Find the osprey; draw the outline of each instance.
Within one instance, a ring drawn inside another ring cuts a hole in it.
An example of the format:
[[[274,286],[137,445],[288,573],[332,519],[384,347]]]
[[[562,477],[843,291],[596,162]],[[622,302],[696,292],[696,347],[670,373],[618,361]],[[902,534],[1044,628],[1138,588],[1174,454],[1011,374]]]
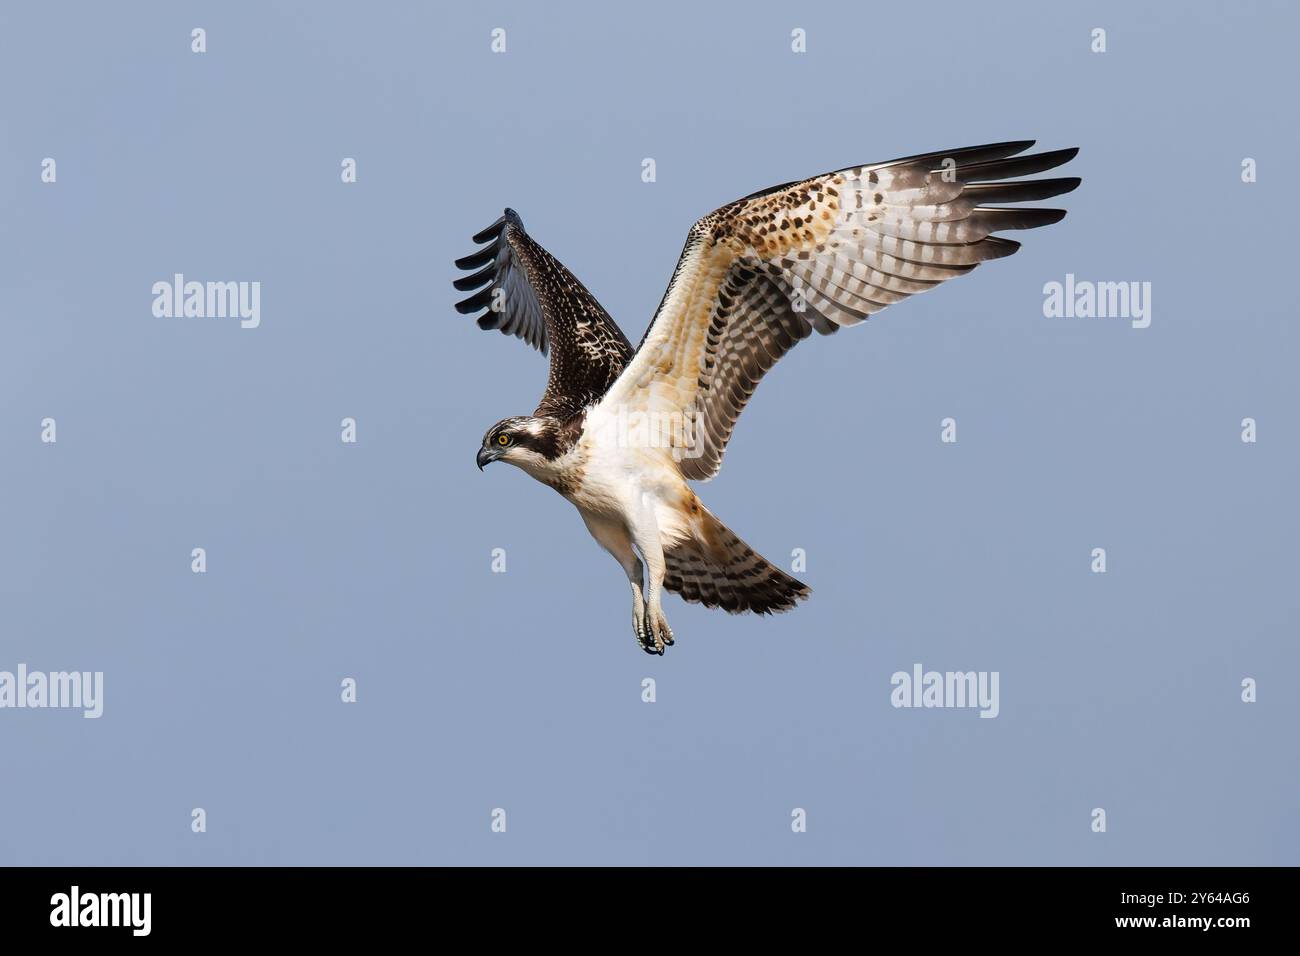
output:
[[[463,314],[478,313],[478,327],[518,337],[550,357],[546,390],[532,415],[504,419],[487,430],[477,456],[478,467],[500,460],[515,465],[573,502],[595,540],[617,560],[631,584],[633,632],[644,651],[661,655],[674,638],[662,608],[663,590],[733,613],[786,611],[809,594],[809,588],[763,558],[706,509],[686,482],[715,476],[738,417],[764,374],[801,339],[857,324],[886,307],[1019,249],[1019,243],[993,234],[1059,222],[1064,210],[999,204],[1038,201],[1069,192],[1081,182],[1077,177],[1010,181],[1052,169],[1075,157],[1077,148],[1023,155],[1034,141],[1015,141],[926,154],[850,168],[766,189],[719,208],[694,224],[656,314],[637,349],[581,282],[528,234],[512,209],[472,239],[487,246],[455,263],[472,273],[453,282],[460,291],[480,290],[455,306]]]

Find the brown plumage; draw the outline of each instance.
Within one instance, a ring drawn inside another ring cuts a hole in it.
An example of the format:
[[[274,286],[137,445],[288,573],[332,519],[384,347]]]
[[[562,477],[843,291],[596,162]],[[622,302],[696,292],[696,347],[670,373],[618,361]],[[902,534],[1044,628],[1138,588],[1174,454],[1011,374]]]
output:
[[[752,612],[762,614],[788,611],[811,593],[807,586],[768,562],[710,513],[704,511],[701,517],[701,533],[664,552],[666,569],[663,586],[689,602],[720,608],[730,613]]]
[[[657,654],[674,641],[661,607],[661,590],[734,613],[786,611],[808,595],[808,588],[758,555],[703,507],[685,482],[716,475],[738,419],[764,374],[788,351],[815,331],[825,336],[1018,249],[1019,243],[993,234],[1056,223],[1066,214],[1060,209],[995,205],[1037,201],[1070,192],[1078,178],[1019,179],[1058,167],[1074,157],[1074,149],[1024,155],[1032,141],[1017,141],[931,153],[845,169],[756,192],[706,215],[692,227],[665,294],[636,352],[586,287],[529,236],[512,210],[474,238],[489,245],[456,264],[477,272],[454,283],[461,291],[480,290],[456,306],[461,312],[482,312],[478,325],[522,338],[551,357],[547,387],[534,415],[505,420],[489,430],[478,453],[478,464],[504,459],[555,488],[576,505],[594,538],[620,562],[632,589],[634,631],[643,649]]]

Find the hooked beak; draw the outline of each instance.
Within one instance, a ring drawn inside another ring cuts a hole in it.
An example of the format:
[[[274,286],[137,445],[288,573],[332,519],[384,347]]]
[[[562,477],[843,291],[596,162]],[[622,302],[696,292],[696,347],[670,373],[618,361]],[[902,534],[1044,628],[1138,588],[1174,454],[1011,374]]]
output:
[[[500,456],[495,450],[484,447],[479,450],[476,457],[476,464],[481,472],[485,465],[497,460]]]

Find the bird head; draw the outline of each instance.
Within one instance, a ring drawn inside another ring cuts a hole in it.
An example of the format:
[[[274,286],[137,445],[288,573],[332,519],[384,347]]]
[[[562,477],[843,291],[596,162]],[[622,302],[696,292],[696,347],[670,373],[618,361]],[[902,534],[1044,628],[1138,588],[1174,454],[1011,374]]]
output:
[[[503,419],[487,430],[475,460],[480,470],[487,464],[498,460],[508,462],[531,472],[544,466],[554,456],[551,452],[555,445],[554,424],[551,420],[537,417],[521,416]]]

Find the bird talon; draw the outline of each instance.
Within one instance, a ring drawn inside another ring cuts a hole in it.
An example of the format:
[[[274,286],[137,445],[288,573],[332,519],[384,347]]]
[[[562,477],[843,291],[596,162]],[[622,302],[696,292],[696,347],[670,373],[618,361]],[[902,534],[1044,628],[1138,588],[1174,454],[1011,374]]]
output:
[[[650,628],[656,646],[661,654],[666,646],[672,646],[674,642],[674,635],[661,611],[656,611],[647,616],[652,624]]]
[[[638,643],[642,650],[649,654],[657,654],[653,633],[648,619],[643,615],[638,618],[634,618],[634,634]]]

